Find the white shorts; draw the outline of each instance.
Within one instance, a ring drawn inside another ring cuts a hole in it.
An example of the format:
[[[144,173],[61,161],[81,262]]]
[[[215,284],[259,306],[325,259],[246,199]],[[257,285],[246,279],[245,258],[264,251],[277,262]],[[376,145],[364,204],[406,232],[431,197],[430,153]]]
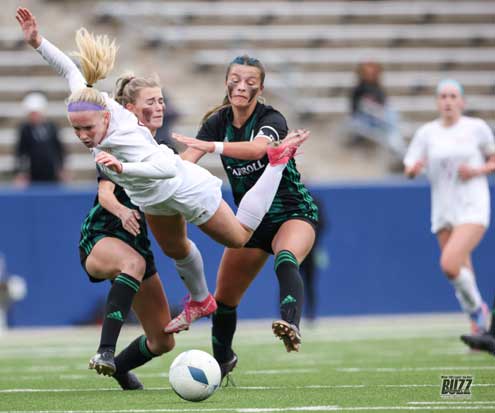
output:
[[[451,229],[462,224],[478,224],[488,228],[490,220],[490,211],[489,206],[482,205],[472,205],[468,207],[461,208],[451,207],[451,209],[442,214],[437,214],[436,216],[432,216],[431,229],[432,233],[436,234],[439,231],[443,229]]]
[[[185,161],[181,163],[183,166],[180,171],[180,175],[182,179],[182,183],[171,197],[160,203],[147,206],[142,206],[141,209],[145,214],[170,216],[179,214],[183,215],[187,222],[197,225],[201,225],[208,221],[215,213],[219,207],[222,200],[222,193],[221,191],[222,181],[203,168],[191,162]]]

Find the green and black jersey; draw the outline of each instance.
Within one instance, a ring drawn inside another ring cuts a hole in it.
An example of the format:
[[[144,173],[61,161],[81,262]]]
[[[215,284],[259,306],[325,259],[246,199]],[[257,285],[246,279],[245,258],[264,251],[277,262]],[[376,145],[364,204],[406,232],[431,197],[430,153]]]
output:
[[[202,126],[196,138],[207,141],[238,142],[251,141],[258,136],[262,135],[273,141],[278,141],[284,139],[288,133],[288,129],[286,121],[282,114],[270,106],[258,103],[252,115],[241,128],[237,128],[232,125],[233,112],[230,107],[224,108],[210,117]],[[261,231],[267,225],[279,227],[285,221],[295,218],[305,219],[316,225],[318,221],[318,209],[309,192],[302,182],[294,158],[287,165],[274,200],[270,209],[257,231]],[[243,196],[257,181],[269,163],[267,155],[257,160],[241,160],[221,155],[221,159],[232,189],[235,203],[238,205]]]
[[[146,260],[146,269],[144,278],[148,278],[157,272],[148,236],[146,223],[144,215],[130,200],[122,187],[115,185],[114,194],[119,202],[129,208],[139,211],[141,216],[140,223],[140,232],[137,236],[133,236],[123,228],[121,220],[100,205],[97,195],[94,201],[93,207],[89,212],[84,221],[81,227],[81,233],[79,247],[82,266],[85,270],[85,262],[95,244],[101,239],[105,237],[113,237],[121,240],[136,250]],[[107,179],[104,175],[99,173],[99,179]],[[91,281],[101,281],[94,278],[90,276]]]

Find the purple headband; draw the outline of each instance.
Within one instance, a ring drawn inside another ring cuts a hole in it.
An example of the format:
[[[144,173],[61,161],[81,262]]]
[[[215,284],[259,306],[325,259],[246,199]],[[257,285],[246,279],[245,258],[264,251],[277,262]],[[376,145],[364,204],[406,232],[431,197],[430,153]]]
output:
[[[73,102],[68,104],[67,108],[68,112],[93,111],[98,111],[105,110],[106,108],[100,105],[88,102],[80,101],[78,102]]]

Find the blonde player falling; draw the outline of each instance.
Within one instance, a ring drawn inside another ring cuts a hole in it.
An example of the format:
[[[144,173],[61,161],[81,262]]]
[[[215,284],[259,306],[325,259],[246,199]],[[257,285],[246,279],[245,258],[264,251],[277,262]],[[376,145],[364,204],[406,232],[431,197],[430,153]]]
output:
[[[440,266],[453,287],[460,305],[471,321],[471,331],[475,334],[481,334],[486,330],[488,312],[477,285],[471,258],[472,252],[482,239],[488,226],[490,217],[490,202],[487,175],[495,170],[495,146],[493,132],[483,120],[462,115],[464,107],[464,94],[462,86],[456,80],[446,79],[438,83],[436,99],[440,117],[422,126],[416,133],[404,159],[405,174],[412,179],[425,169],[431,184],[431,230],[437,237],[441,251]]]

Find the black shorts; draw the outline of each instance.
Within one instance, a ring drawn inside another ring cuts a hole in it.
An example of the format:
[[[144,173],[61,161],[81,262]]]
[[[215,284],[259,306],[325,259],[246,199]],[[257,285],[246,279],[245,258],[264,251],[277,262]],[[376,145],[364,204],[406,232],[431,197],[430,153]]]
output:
[[[153,254],[151,250],[145,255],[136,249],[137,252],[145,259],[146,263],[146,268],[143,280],[149,278],[157,272]],[[90,275],[86,269],[86,261],[89,254],[86,254],[85,250],[79,245],[80,261],[82,266],[88,277],[91,282],[96,283],[106,281],[105,279],[99,279],[94,277]],[[108,235],[104,235],[95,240],[94,244],[101,239]],[[127,244],[129,245],[135,249],[133,245]]]
[[[312,218],[305,215],[294,215],[282,221],[276,222],[267,220],[263,220],[259,227],[258,227],[244,247],[247,248],[258,248],[263,250],[269,254],[273,255],[272,242],[280,227],[286,222],[290,220],[301,220],[307,222],[312,226],[316,233],[318,222]]]
[[[140,226],[140,232],[137,236],[133,236],[123,228],[119,219],[109,213],[98,205],[94,207],[83,223],[81,229],[81,233],[79,245],[80,257],[81,265],[88,275],[91,282],[99,282],[104,280],[93,278],[86,270],[86,260],[87,258],[98,241],[106,237],[110,237],[118,239],[130,246],[144,258],[146,263],[145,273],[143,279],[149,278],[157,272],[153,254],[151,250],[151,245],[148,236],[147,228],[144,214],[141,213]]]

